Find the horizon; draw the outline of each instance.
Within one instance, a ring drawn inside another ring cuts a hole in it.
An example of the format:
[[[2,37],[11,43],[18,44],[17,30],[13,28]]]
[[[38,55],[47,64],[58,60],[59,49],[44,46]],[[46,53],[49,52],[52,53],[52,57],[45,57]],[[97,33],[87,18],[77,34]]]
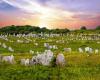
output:
[[[27,25],[9,25],[3,26],[1,27],[0,25],[0,29],[5,27],[9,27],[13,26],[18,27],[16,26],[20,27],[23,26],[21,27],[29,26],[34,27],[45,28],[50,30],[51,29],[64,29],[75,30],[79,30],[83,27],[84,27],[88,30],[94,30],[99,27],[100,27],[100,25],[94,26],[92,29],[90,26],[90,28],[87,26],[81,26],[78,28],[74,28],[72,29],[67,27],[61,28],[56,28],[58,27],[55,28],[43,27],[33,25],[29,25],[25,24]]]
[[[0,27],[8,26],[13,25],[29,25],[34,26],[45,27],[49,29],[53,29],[60,28],[58,29],[66,28],[71,30],[80,29],[81,26],[85,26],[89,29],[93,29],[97,27],[96,26],[100,25],[100,9],[99,5],[100,1],[96,0],[78,0],[46,0],[21,0],[23,1],[18,0],[12,1],[14,0],[1,0],[0,3]]]

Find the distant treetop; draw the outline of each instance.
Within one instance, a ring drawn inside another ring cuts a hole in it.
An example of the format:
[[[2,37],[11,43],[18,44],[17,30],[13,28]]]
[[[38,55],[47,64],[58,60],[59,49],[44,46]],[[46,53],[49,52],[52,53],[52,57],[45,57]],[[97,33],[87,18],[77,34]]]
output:
[[[82,30],[87,30],[86,26],[83,26],[79,29]]]
[[[96,27],[96,30],[100,30],[100,25]]]

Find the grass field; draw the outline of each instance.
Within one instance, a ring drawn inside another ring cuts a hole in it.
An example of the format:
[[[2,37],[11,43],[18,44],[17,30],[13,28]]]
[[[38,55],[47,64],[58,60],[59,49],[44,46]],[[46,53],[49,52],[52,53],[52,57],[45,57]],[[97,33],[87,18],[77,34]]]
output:
[[[99,52],[98,54],[93,53],[89,56],[88,57],[88,53],[79,53],[78,48],[80,47],[84,49],[84,48],[88,46],[94,49],[98,49],[100,50],[100,44],[97,42],[100,42],[100,40],[68,40],[72,38],[70,38],[65,36],[56,37],[44,38],[38,38],[26,37],[31,40],[29,43],[26,43],[27,40],[23,37],[20,38],[12,36],[9,36],[7,41],[3,39],[0,39],[1,44],[2,43],[4,43],[8,46],[12,47],[14,50],[14,52],[10,52],[7,48],[2,48],[4,47],[0,46],[0,55],[9,55],[13,54],[15,56],[16,64],[14,64],[4,63],[0,62],[0,80],[100,80],[100,51]],[[36,65],[30,66],[24,66],[20,65],[20,59],[23,58],[32,58],[32,56],[36,55],[36,52],[42,52],[48,48],[46,48],[44,47],[44,43],[48,43],[51,45],[57,45],[58,49],[51,49],[55,55],[59,53],[63,53],[65,57],[66,61],[66,66],[62,67],[56,66],[55,67],[49,66]],[[72,52],[71,53],[64,51],[64,48],[70,48],[68,47],[72,48]],[[18,43],[17,40],[21,40],[25,42],[22,43]],[[29,50],[33,50],[34,52],[34,54],[29,53]],[[36,47],[35,43],[39,43],[38,44]],[[59,42],[56,42],[57,41]]]

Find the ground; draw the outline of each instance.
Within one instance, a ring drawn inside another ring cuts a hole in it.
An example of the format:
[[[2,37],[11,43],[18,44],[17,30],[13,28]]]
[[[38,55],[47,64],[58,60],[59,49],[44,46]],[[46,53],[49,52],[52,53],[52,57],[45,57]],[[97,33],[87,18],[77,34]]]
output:
[[[22,37],[20,38],[12,36],[10,36],[8,37],[9,41],[8,41],[1,39],[0,40],[1,43],[5,43],[7,46],[11,46],[14,50],[14,52],[11,52],[6,49],[2,48],[2,46],[0,46],[0,54],[3,55],[9,55],[13,54],[15,56],[16,64],[2,63],[1,61],[0,66],[0,80],[100,80],[100,51],[99,52],[98,54],[92,53],[92,54],[88,56],[88,53],[84,52],[85,53],[79,53],[78,48],[80,47],[84,48],[84,47],[88,46],[94,49],[98,49],[100,50],[100,44],[97,42],[100,42],[100,40],[67,40],[70,38],[65,36],[60,37],[46,38],[47,39],[41,38],[33,38],[31,37],[27,38],[32,40],[32,41],[28,43],[25,43],[25,42],[25,38]],[[49,43],[51,45],[57,45],[58,49],[51,49],[53,52],[55,56],[59,53],[63,53],[65,57],[66,61],[66,65],[64,67],[54,66],[56,67],[48,66],[37,65],[29,66],[24,66],[20,65],[20,59],[23,58],[32,58],[32,56],[36,55],[37,50],[38,52],[42,52],[48,48],[46,48],[44,47],[44,43]],[[72,52],[71,53],[64,51],[64,48],[67,48],[70,47],[72,48]],[[30,55],[29,50],[33,50],[35,53]],[[17,40],[23,40],[24,42],[24,43],[18,43]],[[35,45],[35,43],[38,43],[38,46]],[[56,43],[56,41],[59,41],[61,42]],[[62,41],[59,40],[64,40]],[[14,42],[9,42],[12,41]]]

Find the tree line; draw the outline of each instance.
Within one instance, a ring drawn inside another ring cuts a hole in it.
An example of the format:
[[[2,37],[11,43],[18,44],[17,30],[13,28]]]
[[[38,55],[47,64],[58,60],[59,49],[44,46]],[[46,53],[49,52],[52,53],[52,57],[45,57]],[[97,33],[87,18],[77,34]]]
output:
[[[64,29],[48,29],[45,27],[41,28],[37,26],[32,26],[28,25],[22,26],[17,26],[11,25],[13,26],[9,26],[1,28],[0,29],[0,33],[6,33],[11,34],[15,33],[16,34],[21,34],[19,33],[23,34],[24,32],[24,34],[33,33],[42,33],[40,32],[45,33],[66,33],[70,31],[70,30],[66,28]]]
[[[42,33],[40,32],[45,33],[54,33],[59,34],[60,33],[64,34],[70,32],[70,30],[66,28],[64,29],[48,29],[45,27],[41,28],[37,26],[33,26],[27,25],[23,26],[19,26],[11,25],[13,26],[8,26],[0,28],[0,33],[4,34],[8,33],[9,34],[15,34],[13,33],[17,34],[21,34],[19,33],[23,34],[24,32],[24,34],[33,33]],[[83,25],[80,29],[80,31],[89,30],[84,26]],[[96,30],[100,30],[100,26],[98,26],[94,29]]]

